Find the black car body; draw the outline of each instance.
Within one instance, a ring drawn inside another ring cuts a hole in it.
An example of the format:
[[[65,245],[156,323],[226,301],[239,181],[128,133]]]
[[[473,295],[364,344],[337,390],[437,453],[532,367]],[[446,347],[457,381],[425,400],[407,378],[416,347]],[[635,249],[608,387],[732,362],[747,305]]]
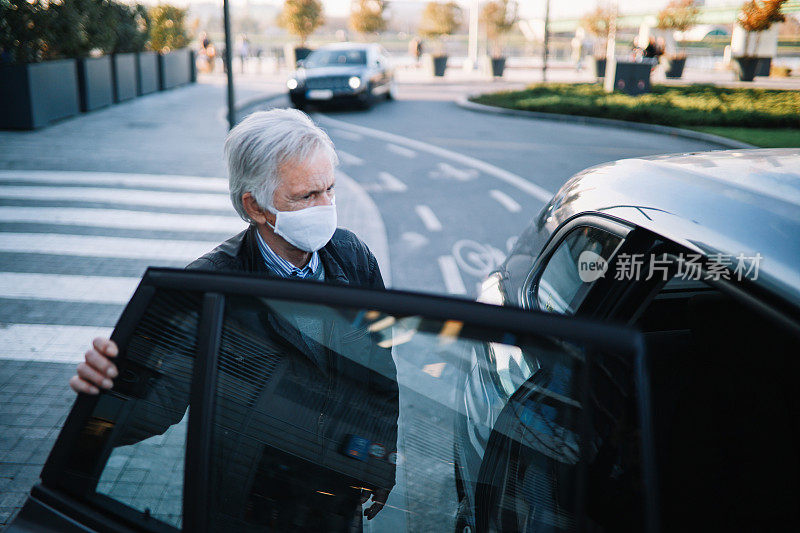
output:
[[[460,506],[457,530],[569,531],[579,526],[611,531],[657,528],[664,530],[769,529],[797,521],[798,429],[798,403],[792,390],[798,376],[797,352],[800,324],[800,151],[792,149],[715,152],[623,160],[588,169],[569,179],[519,238],[507,259],[483,284],[481,302],[583,317],[630,326],[642,331],[649,366],[653,419],[649,420],[655,441],[652,459],[656,466],[650,504],[660,510],[660,519],[650,524],[635,512],[642,495],[631,456],[645,451],[619,452],[606,463],[618,483],[590,483],[584,503],[587,515],[578,517],[563,489],[577,463],[563,449],[569,447],[562,418],[577,407],[575,400],[563,395],[546,375],[533,385],[542,369],[534,358],[488,345],[471,360],[456,395],[464,416],[456,418],[455,469]],[[735,272],[741,255],[747,268],[757,261],[757,279]],[[642,276],[618,276],[637,257],[641,259]],[[613,381],[613,367],[595,369],[595,387],[604,376]],[[540,398],[520,397],[527,384],[540,390]],[[591,275],[592,260],[605,265],[604,276]],[[546,417],[529,417],[544,404],[552,411]]]
[[[339,43],[321,47],[310,54],[303,60],[300,67],[292,74],[287,82],[290,100],[296,108],[301,109],[310,103],[321,104],[336,102],[352,103],[364,107],[370,107],[379,97],[390,99],[394,97],[394,86],[393,71],[387,52],[377,44]]]

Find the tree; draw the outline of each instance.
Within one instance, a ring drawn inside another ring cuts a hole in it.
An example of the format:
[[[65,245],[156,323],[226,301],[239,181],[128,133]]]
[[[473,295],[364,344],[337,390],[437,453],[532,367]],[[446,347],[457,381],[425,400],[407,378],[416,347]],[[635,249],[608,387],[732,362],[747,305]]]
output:
[[[444,2],[438,2],[435,1],[427,3],[423,11],[419,28],[419,33],[424,37],[436,40],[441,52],[441,38],[453,34],[462,22],[462,13],[461,9],[454,1]]]
[[[111,0],[63,0],[58,2],[50,2],[47,19],[48,25],[47,38],[48,46],[46,55],[48,59],[63,57],[71,58],[76,57],[87,57],[94,51],[98,50],[106,53],[112,53],[117,42],[117,36],[115,30],[115,17]]]
[[[144,51],[150,36],[150,19],[146,8],[139,4],[129,5],[114,3],[111,6],[115,21],[114,28],[116,36],[116,41],[113,47],[113,53],[126,53],[139,52]]]
[[[695,4],[694,0],[672,0],[657,15],[657,29],[684,32],[691,28],[696,22],[699,13],[699,9]],[[685,54],[680,55],[685,56]]]
[[[305,46],[308,37],[319,27],[324,23],[323,4],[318,0],[285,0],[282,12],[278,20],[279,25],[300,38],[302,46]]]
[[[481,22],[485,25],[487,37],[491,44],[492,52],[493,57],[500,57],[502,53],[501,38],[511,30],[518,20],[518,3],[514,0],[491,0],[484,5],[480,17]]]
[[[169,52],[168,51],[185,47],[189,44],[190,40],[185,27],[185,21],[187,13],[187,9],[167,4],[160,4],[150,8],[148,13],[150,20],[150,49],[157,51]]]
[[[615,14],[615,10],[609,5],[600,2],[595,9],[584,16],[581,20],[580,24],[588,33],[600,39],[600,43],[603,47],[599,54],[596,45],[595,54],[605,56],[610,30]]]
[[[0,0],[0,46],[3,56],[0,56],[0,63],[7,61],[14,63],[28,63],[41,61],[45,57],[47,50],[47,18],[46,5],[40,0]]]
[[[378,33],[386,29],[387,22],[383,15],[387,4],[386,0],[353,0],[351,7],[351,11],[349,21],[349,25],[351,29],[363,35]]]
[[[737,19],[737,23],[747,32],[745,38],[745,56],[748,56],[749,46],[749,38],[751,33],[756,33],[756,40],[755,49],[753,55],[757,55],[758,51],[758,43],[761,32],[770,29],[773,24],[785,21],[785,15],[780,12],[786,0],[749,0],[742,5],[741,11]]]

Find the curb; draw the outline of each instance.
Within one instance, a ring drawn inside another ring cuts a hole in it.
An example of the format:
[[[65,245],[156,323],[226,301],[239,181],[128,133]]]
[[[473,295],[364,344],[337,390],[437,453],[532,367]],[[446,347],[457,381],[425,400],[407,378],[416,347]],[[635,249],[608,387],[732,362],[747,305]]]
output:
[[[538,112],[505,108],[480,104],[471,101],[468,99],[478,95],[472,95],[459,98],[455,103],[460,107],[474,112],[495,114],[533,119],[575,123],[583,125],[592,125],[613,127],[638,130],[713,143],[725,148],[742,149],[750,149],[759,147],[742,142],[711,134],[667,126],[594,117]]]

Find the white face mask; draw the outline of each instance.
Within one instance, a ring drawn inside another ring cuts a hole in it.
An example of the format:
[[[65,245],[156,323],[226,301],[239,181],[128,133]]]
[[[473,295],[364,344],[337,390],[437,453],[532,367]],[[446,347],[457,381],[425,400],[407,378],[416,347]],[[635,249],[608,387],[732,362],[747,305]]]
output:
[[[267,221],[267,223],[276,233],[298,249],[311,253],[320,249],[330,241],[337,227],[337,214],[335,205],[327,205],[325,206],[316,206],[294,211],[277,211],[270,207],[269,211],[276,215],[276,221],[274,226]]]

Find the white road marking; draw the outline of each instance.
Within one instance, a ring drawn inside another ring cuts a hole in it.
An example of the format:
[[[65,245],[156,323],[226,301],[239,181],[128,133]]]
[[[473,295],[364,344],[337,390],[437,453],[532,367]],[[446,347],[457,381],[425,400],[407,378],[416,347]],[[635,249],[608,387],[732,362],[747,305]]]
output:
[[[395,192],[404,192],[409,188],[402,181],[395,177],[391,174],[387,172],[381,171],[379,174],[379,178],[383,185],[385,190]]]
[[[438,262],[443,279],[448,293],[453,294],[466,294],[466,288],[459,271],[458,266],[455,260],[452,256],[442,256],[438,258]]]
[[[429,239],[423,235],[415,232],[404,232],[400,237],[401,242],[402,242],[407,246],[412,249],[417,249],[421,248],[425,246],[429,243]]]
[[[0,359],[26,360],[71,363],[77,363],[84,360],[84,354],[90,346],[92,339],[96,337],[110,337],[112,329],[108,328],[89,326],[68,326],[20,324],[0,325]]]
[[[17,181],[23,181],[31,183],[39,183],[65,185],[69,184],[92,185],[105,185],[130,188],[140,187],[189,190],[212,192],[228,193],[228,181],[220,178],[211,178],[184,176],[113,173],[97,172],[55,171],[28,171],[12,170],[14,171],[0,171],[0,182]]]
[[[232,211],[229,195],[223,194],[181,193],[164,191],[148,191],[125,189],[81,187],[61,187],[57,188],[22,186],[5,186],[0,189],[0,198],[34,200],[99,202],[116,204],[139,205],[158,207],[184,207],[200,209],[210,209]]]
[[[352,124],[325,116],[316,114],[315,118],[318,122],[332,125],[340,128],[408,147],[415,150],[427,152],[474,168],[509,184],[543,202],[547,202],[552,198],[553,193],[515,174],[480,160],[416,140],[383,131]]]
[[[220,243],[212,241],[161,240],[129,238],[30,233],[0,233],[0,252],[34,253],[79,256],[143,259],[169,261],[182,261],[189,262],[214,249]]]
[[[387,143],[386,148],[390,151],[402,156],[409,158],[414,158],[417,156],[417,152],[408,148],[391,143]]]
[[[348,131],[347,130],[335,129],[333,132],[335,137],[340,137],[352,141],[359,141],[363,140],[363,136],[360,134]]]
[[[66,208],[48,209],[45,217],[42,208],[0,206],[0,222],[39,223],[127,229],[206,232],[226,232],[235,233],[245,229],[246,225],[241,219],[235,216],[195,215],[148,212],[107,209],[79,208]]]
[[[37,274],[4,272],[0,277],[0,297],[37,300],[51,300],[73,302],[86,302],[106,304],[126,304],[139,284],[140,278],[67,275]]]
[[[364,164],[364,160],[356,156],[345,151],[337,150],[336,152],[342,164],[352,166],[360,166]]]
[[[442,229],[442,225],[431,208],[425,205],[417,205],[415,209],[418,215],[427,229],[432,232],[441,231]]]
[[[521,211],[521,206],[516,201],[506,194],[501,191],[497,190],[491,190],[489,195],[493,198],[506,208],[509,212],[515,213]]]
[[[437,163],[437,169],[428,173],[429,177],[443,179],[451,179],[459,181],[470,181],[477,178],[479,173],[475,168],[463,169],[459,169],[446,163]]]

